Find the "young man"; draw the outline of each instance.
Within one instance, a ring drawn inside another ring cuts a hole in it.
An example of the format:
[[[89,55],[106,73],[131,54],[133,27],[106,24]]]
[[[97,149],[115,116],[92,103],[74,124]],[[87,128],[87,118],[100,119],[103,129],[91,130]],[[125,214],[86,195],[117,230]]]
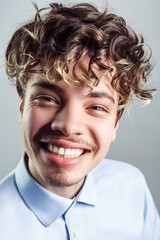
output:
[[[129,240],[135,239],[156,240],[160,239],[160,224],[158,214],[143,176],[137,169],[127,164],[110,160],[104,158],[111,144],[115,139],[120,117],[129,100],[134,96],[146,100],[151,100],[153,90],[146,90],[144,85],[150,68],[149,58],[145,57],[143,37],[138,35],[131,29],[127,27],[123,18],[107,13],[107,9],[101,14],[94,6],[87,4],[76,5],[69,8],[56,4],[51,4],[43,16],[42,11],[36,7],[37,12],[34,20],[17,30],[13,36],[6,50],[6,71],[10,79],[15,79],[18,93],[20,97],[20,120],[22,128],[22,136],[25,149],[24,155],[16,169],[0,183],[0,231],[2,239],[33,239],[44,240],[79,239],[86,240],[90,239]]]

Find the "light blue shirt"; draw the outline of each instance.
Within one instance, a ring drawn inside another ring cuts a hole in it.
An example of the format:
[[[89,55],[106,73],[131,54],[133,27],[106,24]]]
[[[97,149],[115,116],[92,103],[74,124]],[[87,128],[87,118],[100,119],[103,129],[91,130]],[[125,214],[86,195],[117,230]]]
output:
[[[140,171],[126,163],[105,159],[87,176],[83,187],[75,199],[71,199],[63,198],[52,193],[41,187],[29,174],[22,159],[16,169],[0,183],[0,239],[3,240],[91,240],[160,240],[160,222],[159,217],[148,188],[143,176]]]

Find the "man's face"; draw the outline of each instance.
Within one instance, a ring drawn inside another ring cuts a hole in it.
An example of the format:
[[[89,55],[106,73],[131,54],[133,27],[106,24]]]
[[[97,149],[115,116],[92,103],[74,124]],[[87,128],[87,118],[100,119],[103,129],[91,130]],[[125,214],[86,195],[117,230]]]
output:
[[[22,99],[20,106],[21,115],[22,135],[25,148],[28,158],[28,168],[31,174],[36,181],[48,190],[63,196],[71,198],[76,195],[83,183],[86,175],[101,162],[107,153],[111,143],[115,138],[118,122],[116,124],[118,100],[118,95],[114,89],[110,86],[111,76],[103,76],[99,84],[91,92],[88,87],[75,83],[69,84],[62,80],[54,84],[49,84],[41,79],[37,73],[31,75],[27,85],[24,106]],[[82,74],[88,63],[88,59],[84,58],[81,64],[77,66],[77,73]],[[99,74],[99,70],[96,64],[93,68],[95,73]]]

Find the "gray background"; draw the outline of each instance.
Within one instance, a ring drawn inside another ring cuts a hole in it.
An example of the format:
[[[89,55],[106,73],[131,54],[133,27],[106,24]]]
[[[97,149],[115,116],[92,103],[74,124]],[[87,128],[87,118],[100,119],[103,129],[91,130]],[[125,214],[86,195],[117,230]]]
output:
[[[137,167],[142,171],[147,181],[157,207],[160,213],[160,189],[159,185],[160,181],[160,108],[160,95],[158,91],[153,102],[149,105],[145,107],[139,106],[136,101],[130,105],[128,109],[124,114],[121,120],[116,140],[113,144],[108,154],[108,158],[117,159],[123,161],[128,162]],[[4,52],[11,35],[21,24],[26,22],[31,17],[35,14],[30,0],[2,0],[0,10],[0,96],[0,153],[0,180],[13,169],[17,164],[23,151],[21,140],[18,108],[19,100],[15,88],[10,85],[4,71]],[[160,46],[159,48],[160,40],[160,0],[109,0],[110,11],[122,15],[135,30],[143,34],[148,44],[152,47],[153,53],[153,61],[155,66],[150,78],[153,82],[154,86],[160,89]],[[104,5],[104,0],[91,0],[90,3],[93,3],[101,9]],[[38,5],[41,7],[45,6],[53,0],[37,0]],[[56,2],[71,3],[83,2],[82,0],[76,1],[69,1],[59,0]]]

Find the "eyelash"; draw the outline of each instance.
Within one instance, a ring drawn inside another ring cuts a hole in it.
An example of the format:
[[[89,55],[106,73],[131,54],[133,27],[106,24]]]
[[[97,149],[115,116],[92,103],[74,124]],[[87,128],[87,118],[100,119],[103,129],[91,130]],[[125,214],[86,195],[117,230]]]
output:
[[[97,113],[109,113],[109,110],[106,108],[101,106],[96,105],[92,106],[89,108]]]
[[[93,106],[91,107],[93,110],[102,111],[106,111],[103,107],[97,106]]]
[[[53,97],[45,95],[39,95],[35,97],[35,100],[40,102],[38,103],[40,104],[57,104],[55,105],[59,106],[59,102]],[[109,113],[109,110],[106,108],[102,106],[97,105],[93,105],[87,108],[88,110],[90,109],[95,112],[91,112],[91,114],[97,113],[98,114],[102,114]]]
[[[42,95],[40,95],[36,97],[37,100],[41,100],[46,101],[50,103],[50,102],[53,103],[59,104],[58,103],[58,101],[54,98],[50,96]]]

